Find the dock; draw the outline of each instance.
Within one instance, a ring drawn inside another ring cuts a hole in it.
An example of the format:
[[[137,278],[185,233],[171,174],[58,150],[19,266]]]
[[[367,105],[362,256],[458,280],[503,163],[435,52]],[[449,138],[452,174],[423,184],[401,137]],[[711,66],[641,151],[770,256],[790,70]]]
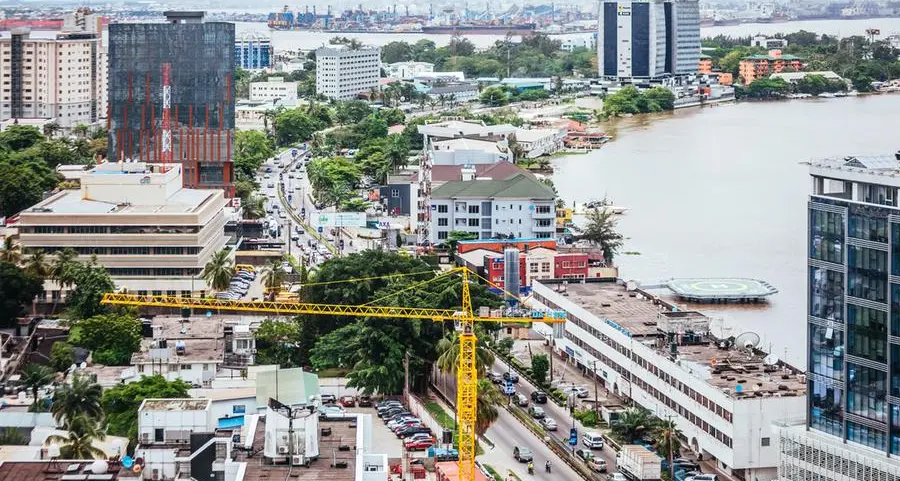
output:
[[[663,284],[679,298],[685,301],[701,303],[755,303],[764,302],[766,298],[777,293],[777,289],[769,283],[762,280],[745,278],[683,278],[668,280]]]

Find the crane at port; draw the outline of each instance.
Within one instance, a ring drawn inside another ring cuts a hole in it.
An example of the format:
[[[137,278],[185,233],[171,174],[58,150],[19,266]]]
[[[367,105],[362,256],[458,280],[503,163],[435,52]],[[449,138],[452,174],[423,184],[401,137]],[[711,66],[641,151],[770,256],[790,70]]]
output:
[[[453,321],[459,333],[459,350],[457,370],[457,396],[456,405],[458,428],[459,460],[459,481],[475,481],[477,395],[476,336],[474,330],[474,322],[524,323],[529,322],[564,323],[567,317],[558,312],[532,310],[525,316],[490,316],[481,309],[477,317],[473,308],[469,284],[469,273],[497,287],[487,279],[482,278],[465,267],[457,267],[400,291],[409,290],[446,277],[460,275],[462,283],[461,310],[434,308],[419,308],[372,305],[380,299],[361,305],[349,305],[270,301],[243,301],[208,298],[188,298],[160,295],[138,295],[122,292],[106,293],[101,300],[101,304],[141,307],[165,307],[267,313],[286,315],[298,314],[430,320],[436,322]],[[350,279],[341,282],[352,282],[397,276],[383,276],[378,278]]]

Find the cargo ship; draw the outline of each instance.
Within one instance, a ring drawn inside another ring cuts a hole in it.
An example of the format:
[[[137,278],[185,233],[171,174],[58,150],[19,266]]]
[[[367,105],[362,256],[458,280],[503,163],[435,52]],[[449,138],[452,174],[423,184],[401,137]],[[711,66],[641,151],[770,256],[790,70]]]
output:
[[[267,21],[268,27],[273,30],[289,30],[295,28],[295,18],[294,13],[290,12],[287,6],[285,6],[282,12],[269,13]]]
[[[519,34],[525,34],[536,31],[536,24],[532,23],[524,24],[498,25],[476,25],[472,24],[458,25],[427,25],[422,27],[421,32],[427,34],[455,34],[457,33],[469,35],[504,35],[508,33]]]

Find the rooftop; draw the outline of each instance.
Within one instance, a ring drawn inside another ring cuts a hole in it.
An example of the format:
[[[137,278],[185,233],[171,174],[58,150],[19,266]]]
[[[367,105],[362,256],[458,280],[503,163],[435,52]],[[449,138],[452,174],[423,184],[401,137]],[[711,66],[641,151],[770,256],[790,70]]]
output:
[[[744,57],[742,60],[766,60],[770,61],[783,60],[804,60],[803,58],[796,56],[787,54],[789,55],[774,56],[762,54],[757,54]]]
[[[192,399],[145,399],[140,406],[139,411],[204,411],[210,408],[212,401],[208,399]]]
[[[457,138],[434,142],[433,144],[434,150],[446,151],[455,150],[477,150],[492,153],[504,152],[502,151],[496,142],[464,138]]]
[[[432,199],[472,198],[517,199],[529,199],[552,200],[556,197],[552,189],[532,176],[517,174],[507,179],[501,180],[489,180],[453,181],[448,182],[435,189],[432,194]]]
[[[860,155],[819,159],[811,161],[811,167],[816,167],[850,171],[869,171],[876,172],[881,175],[890,174],[895,175],[900,172],[900,152],[890,155]]]
[[[54,462],[42,460],[38,461],[5,461],[0,464],[0,481],[44,481],[62,479],[63,475],[84,476],[75,479],[86,479],[101,481],[114,481],[120,478],[137,479],[135,474],[128,470],[122,470],[115,462],[111,467],[105,463],[108,468],[105,474],[95,474],[91,468],[95,461],[75,460],[58,460]]]
[[[154,337],[170,340],[185,339],[219,339],[224,338],[224,324],[222,319],[210,318],[203,317],[185,320],[180,316],[156,316],[151,319]]]
[[[682,279],[670,279],[665,285],[678,296],[684,299],[694,301],[733,300],[758,300],[777,293],[779,291],[768,283],[760,280],[741,278],[686,278]]]
[[[519,174],[535,177],[532,173],[521,168],[510,162],[498,162],[493,164],[476,164],[473,166],[475,170],[476,179],[485,179],[504,180]],[[461,180],[463,165],[436,165],[432,167],[432,182],[444,182]]]
[[[163,363],[176,361],[180,363],[215,363],[224,361],[224,339],[192,339],[167,341],[168,354],[160,358],[153,358],[150,353],[151,347],[154,341],[150,339],[144,339],[141,343],[141,350],[132,355],[131,364]],[[185,349],[184,354],[176,354],[176,343],[184,343]]]
[[[684,310],[649,293],[638,289],[629,291],[626,286],[608,282],[601,283],[569,284],[564,287],[568,300],[580,306],[610,326],[653,349],[660,355],[671,359],[671,352],[665,336],[666,332],[676,332],[677,356],[673,362],[682,369],[733,397],[774,396],[803,395],[806,391],[806,382],[798,371],[757,348],[747,349],[745,338],[718,338],[711,332],[710,323],[712,319],[699,312]]]
[[[827,79],[834,80],[844,80],[839,75],[832,71],[804,71],[800,72],[784,72],[771,74],[769,78],[780,78],[786,81],[795,81],[814,75],[821,76]]]
[[[489,126],[480,121],[462,120],[448,120],[439,122],[428,124],[418,126],[418,133],[443,138],[449,138],[479,136],[499,136],[511,134],[517,130],[515,126],[508,124],[502,124]]]
[[[522,128],[516,130],[515,135],[517,141],[524,142],[534,142],[545,138],[555,136],[559,131],[555,129],[520,129]]]

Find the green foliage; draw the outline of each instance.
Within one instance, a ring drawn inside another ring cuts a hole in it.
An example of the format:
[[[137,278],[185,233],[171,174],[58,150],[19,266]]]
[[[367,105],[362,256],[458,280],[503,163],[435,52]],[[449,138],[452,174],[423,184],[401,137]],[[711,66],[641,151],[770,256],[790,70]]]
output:
[[[94,446],[92,442],[105,440],[106,433],[97,419],[84,416],[79,416],[67,420],[65,427],[68,432],[64,435],[49,435],[46,442],[56,443],[60,444],[60,456],[65,459],[105,459],[105,452]]]
[[[606,97],[603,103],[602,114],[608,117],[614,117],[629,114],[651,113],[674,109],[675,95],[665,87],[656,87],[640,92],[636,87],[629,85]]]
[[[127,436],[133,445],[137,442],[138,414],[138,409],[143,399],[158,398],[187,398],[190,386],[182,380],[167,381],[161,375],[143,376],[139,381],[131,383],[118,385],[105,391],[102,396],[102,408],[105,412],[108,425],[108,434],[116,436]]]
[[[252,130],[248,131],[239,131],[235,133],[234,165],[242,174],[248,178],[252,178],[266,160],[275,154],[270,141],[263,132]]]
[[[68,296],[67,303],[72,315],[77,319],[85,319],[107,312],[106,307],[100,304],[103,294],[114,291],[115,286],[106,268],[91,263],[89,264],[77,264],[73,266],[72,278],[75,288]]]
[[[587,223],[584,227],[574,227],[578,232],[577,239],[587,240],[589,242],[600,247],[603,252],[604,258],[607,264],[612,265],[614,257],[622,246],[624,241],[622,235],[616,230],[617,224],[617,220],[612,211],[608,209],[593,209],[586,215]]]
[[[21,151],[37,145],[43,141],[44,137],[42,133],[37,127],[15,124],[10,126],[0,133],[0,145],[1,145],[12,151]]]
[[[621,413],[617,421],[611,426],[613,434],[625,444],[632,444],[636,441],[652,433],[659,420],[645,409],[638,407],[636,408],[630,408]]]
[[[576,419],[582,423],[586,428],[592,428],[597,426],[600,421],[600,417],[595,409],[576,409],[573,415]]]
[[[550,97],[550,93],[548,90],[541,88],[543,89],[532,89],[524,91],[517,95],[516,98],[521,101],[535,101],[548,99]]]
[[[335,118],[338,123],[346,125],[357,124],[372,114],[373,112],[368,102],[360,100],[350,100],[339,103],[336,109],[336,113]]]
[[[736,98],[767,99],[772,98],[781,97],[788,93],[790,89],[790,85],[784,80],[780,78],[764,78],[753,81],[748,87],[735,86],[735,92]]]
[[[29,439],[18,428],[12,427],[5,427],[0,433],[0,445],[19,445],[23,446],[29,444]]]
[[[391,109],[382,109],[377,112],[377,116],[381,119],[385,121],[388,126],[403,124],[406,116],[402,110],[395,108]]]
[[[493,107],[505,105],[509,102],[509,96],[505,90],[499,87],[493,86],[494,87],[489,87],[483,90],[480,95],[480,101],[485,104]]]
[[[362,146],[355,156],[355,161],[361,165],[362,173],[375,180],[376,183],[383,184],[386,180],[389,173],[405,167],[408,161],[410,151],[408,141],[405,136],[396,134],[370,140]]]
[[[300,339],[300,329],[297,321],[280,321],[267,319],[261,323],[259,328],[256,332],[256,346],[257,350],[256,363],[260,365],[272,364],[287,368],[299,367],[301,360],[296,346]]]
[[[121,366],[130,364],[132,354],[139,349],[141,337],[141,325],[139,320],[133,316],[125,314],[107,314],[90,317],[77,322],[71,329],[70,340],[73,344],[93,351],[93,358],[95,362],[100,364]]]
[[[534,354],[531,360],[531,366],[532,376],[539,386],[544,386],[547,381],[547,377],[549,370],[549,357],[545,354]]]
[[[86,376],[75,374],[67,384],[63,384],[54,391],[51,412],[55,420],[65,426],[77,418],[82,417],[99,421],[104,415],[104,411],[100,404],[102,389],[99,384],[94,383]]]
[[[813,95],[818,95],[827,92],[842,92],[847,90],[847,85],[844,81],[836,79],[830,80],[821,75],[808,75],[803,78],[795,82],[792,88],[798,92]]]
[[[643,93],[650,103],[654,103],[659,106],[660,109],[664,111],[673,110],[676,98],[674,93],[670,90],[664,87],[658,86],[659,87],[654,87],[647,90]]]
[[[75,362],[75,349],[70,343],[63,341],[57,341],[52,345],[50,356],[50,362],[52,367],[57,371],[61,372],[66,370]]]
[[[29,390],[33,401],[29,407],[29,411],[34,412],[39,412],[41,405],[38,395],[39,389],[51,383],[55,379],[56,373],[51,367],[38,364],[30,364],[25,366],[22,372],[20,381],[25,388]]]
[[[235,272],[233,260],[227,248],[223,248],[215,253],[206,264],[200,276],[212,290],[219,291],[227,290],[233,277]]]
[[[40,156],[35,147],[10,154],[0,151],[0,216],[11,216],[39,202],[45,192],[53,189],[61,178],[54,172]]]
[[[313,159],[307,167],[308,178],[313,189],[313,193],[317,200],[326,206],[336,206],[352,197],[352,192],[357,189],[361,179],[361,172],[359,166],[351,160],[344,157],[332,157],[328,158]]]
[[[30,305],[35,296],[39,294],[43,289],[41,281],[25,273],[22,269],[15,265],[7,262],[0,262],[0,327],[8,328],[13,326],[17,318],[24,314],[24,307]]]
[[[310,139],[313,133],[328,126],[321,115],[313,116],[301,106],[290,110],[284,110],[277,114],[275,122],[276,143],[280,146],[285,146]]]
[[[465,241],[478,239],[478,234],[470,232],[464,231],[457,231],[455,230],[448,233],[447,241],[446,243],[448,247],[451,258],[455,257],[458,245],[460,241]]]
[[[500,393],[494,384],[488,379],[482,378],[477,380],[477,391],[476,432],[479,436],[483,435],[487,430],[499,417],[498,406],[507,401],[504,395]]]

